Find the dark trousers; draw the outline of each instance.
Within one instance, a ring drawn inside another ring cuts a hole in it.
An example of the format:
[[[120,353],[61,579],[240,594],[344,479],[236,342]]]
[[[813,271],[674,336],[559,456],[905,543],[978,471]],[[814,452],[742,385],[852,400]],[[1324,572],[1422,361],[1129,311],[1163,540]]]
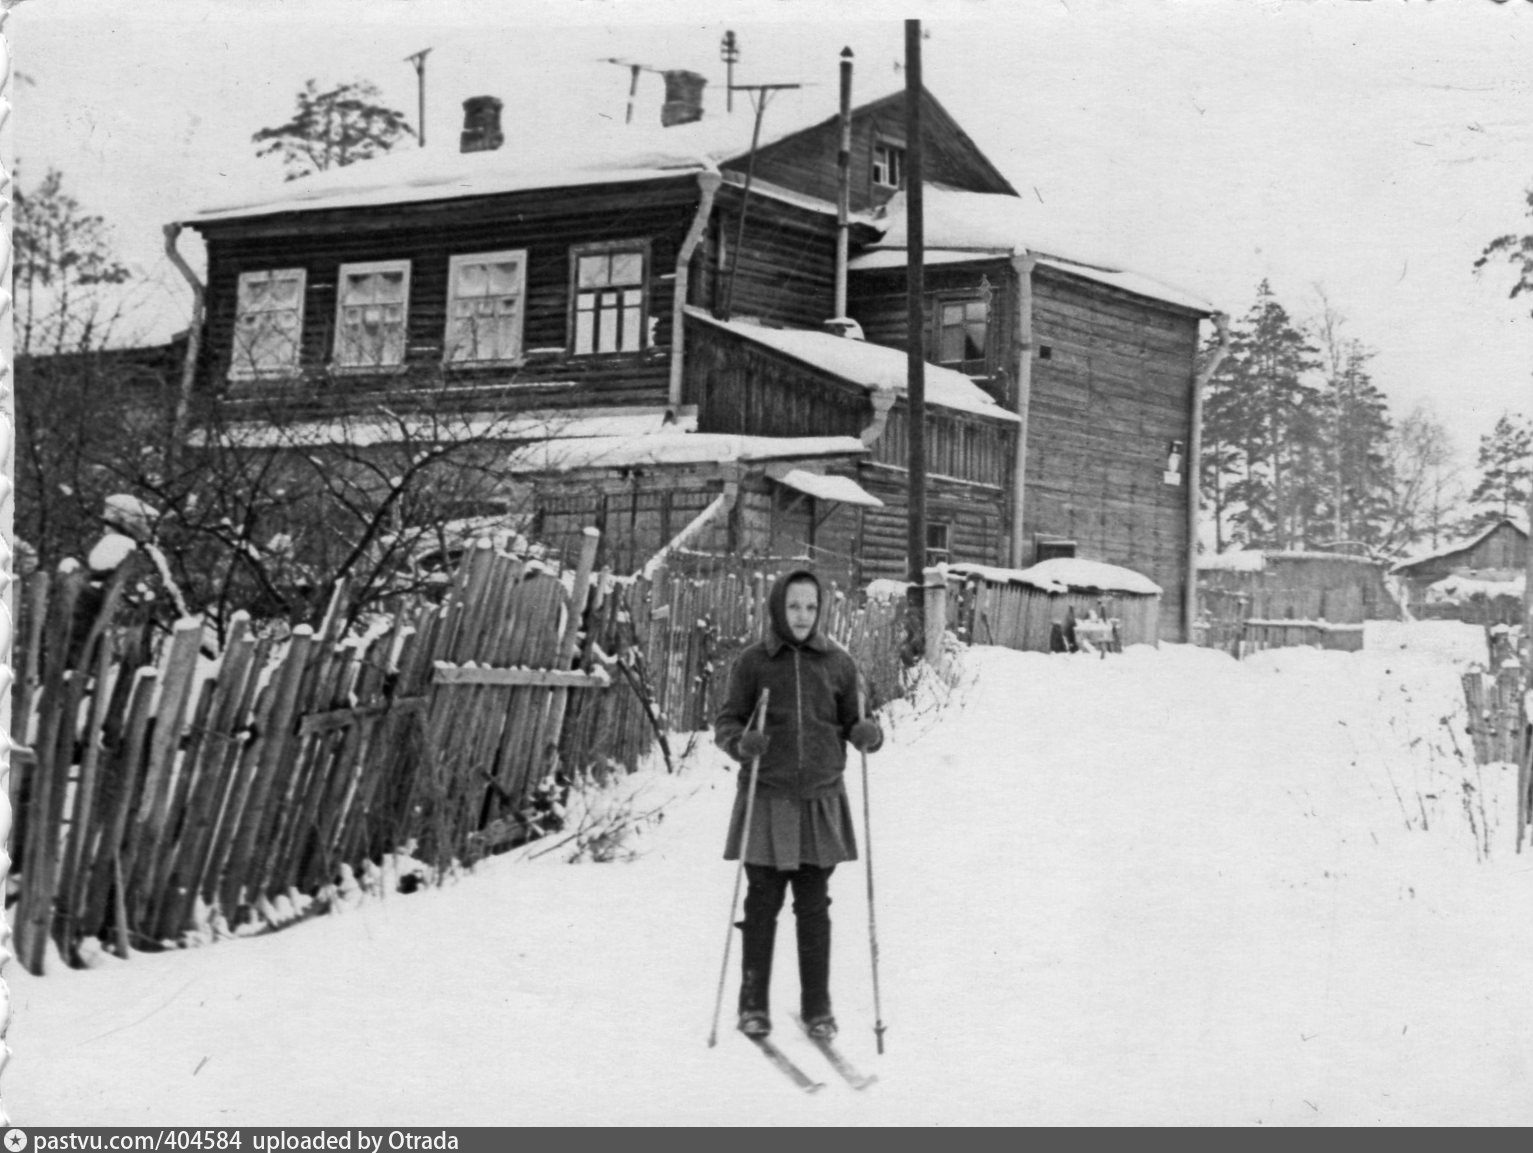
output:
[[[828,881],[835,867],[802,866],[789,872],[772,867],[746,864],[748,883],[744,920],[739,923],[743,936],[740,1012],[768,1012],[771,973],[778,915],[791,884],[796,927],[801,998],[800,1007],[803,1020],[812,1021],[831,1014],[829,991],[830,931]]]

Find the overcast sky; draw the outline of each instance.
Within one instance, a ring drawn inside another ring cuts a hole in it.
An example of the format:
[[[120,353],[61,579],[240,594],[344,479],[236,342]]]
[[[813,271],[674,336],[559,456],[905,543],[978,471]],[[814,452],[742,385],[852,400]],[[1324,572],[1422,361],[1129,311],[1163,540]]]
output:
[[[25,185],[56,164],[85,206],[108,217],[121,252],[147,279],[133,323],[145,338],[162,338],[186,323],[189,294],[162,254],[161,225],[281,173],[277,159],[255,160],[251,133],[286,119],[305,80],[374,79],[391,103],[415,118],[416,74],[403,57],[427,47],[427,140],[455,138],[464,97],[486,92],[504,98],[511,148],[517,118],[557,117],[570,105],[623,115],[630,74],[604,56],[709,76],[708,115],[723,115],[722,32],[732,27],[742,48],[737,83],[804,83],[796,96],[834,112],[837,58],[843,45],[856,52],[858,100],[898,85],[905,15],[923,17],[925,83],[1014,184],[1048,212],[1039,243],[1109,259],[1193,290],[1238,318],[1264,276],[1296,318],[1318,314],[1322,289],[1355,337],[1379,352],[1372,368],[1397,417],[1424,401],[1451,427],[1466,458],[1504,410],[1533,417],[1533,325],[1526,302],[1508,300],[1510,269],[1475,276],[1473,260],[1494,235],[1533,230],[1524,199],[1533,180],[1533,5],[1476,0],[1161,0],[927,4],[687,3],[682,0],[507,5],[476,0],[153,0],[27,0],[8,19],[19,83],[11,135]],[[642,75],[637,116],[659,117],[660,77]]]

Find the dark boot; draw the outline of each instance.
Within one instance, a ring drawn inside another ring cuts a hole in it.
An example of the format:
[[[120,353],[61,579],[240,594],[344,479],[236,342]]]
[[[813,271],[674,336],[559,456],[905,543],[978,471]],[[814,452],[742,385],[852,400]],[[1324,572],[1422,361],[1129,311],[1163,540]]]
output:
[[[778,914],[783,900],[785,886],[772,870],[747,865],[750,883],[745,902],[745,918],[736,924],[742,930],[742,978],[738,1005],[740,1030],[752,1036],[766,1036],[771,1032],[769,998]]]
[[[801,1016],[810,1033],[828,1039],[836,1034],[829,990],[831,930],[827,887],[830,869],[812,871],[814,875],[806,876],[803,884],[795,888],[795,908],[801,1000]],[[807,867],[800,872],[812,873]]]

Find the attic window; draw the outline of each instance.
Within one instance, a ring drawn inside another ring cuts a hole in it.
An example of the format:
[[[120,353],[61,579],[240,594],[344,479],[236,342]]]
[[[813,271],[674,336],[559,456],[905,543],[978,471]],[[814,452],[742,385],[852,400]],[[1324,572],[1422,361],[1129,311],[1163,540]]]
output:
[[[290,372],[298,368],[304,303],[305,270],[300,268],[246,272],[239,275],[237,293],[237,315],[229,375],[235,379],[247,379]]]
[[[639,242],[578,246],[572,250],[574,292],[572,303],[573,353],[579,355],[641,351],[644,344],[648,244]]]
[[[885,141],[874,144],[872,166],[872,178],[875,186],[893,189],[902,188],[904,181],[904,171],[905,149]]]
[[[335,364],[343,368],[386,368],[403,364],[409,289],[410,262],[406,260],[341,265],[338,278]]]
[[[454,256],[450,258],[448,327],[445,338],[446,359],[452,363],[495,363],[515,360],[521,355],[526,256],[525,249],[492,253]]]

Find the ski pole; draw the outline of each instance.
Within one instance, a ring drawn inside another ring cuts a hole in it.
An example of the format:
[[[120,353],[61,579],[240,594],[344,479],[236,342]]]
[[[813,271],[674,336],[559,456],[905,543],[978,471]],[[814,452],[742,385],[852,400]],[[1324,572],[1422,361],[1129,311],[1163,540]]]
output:
[[[751,764],[737,870],[726,929],[726,942],[717,993],[712,1025],[708,1040],[709,1047],[715,1047],[725,987],[727,981],[730,952],[733,936],[735,910],[738,906],[742,879],[748,852],[754,803],[760,759],[759,754]],[[763,689],[747,729],[754,727],[759,731],[764,731],[769,693],[769,689]]]
[[[868,762],[866,750],[859,749],[861,760],[862,788],[864,816],[864,837],[866,848],[866,865],[869,933],[873,992],[875,1011],[875,1032],[878,1052],[881,1056],[884,1051],[883,1036],[886,1028],[882,1020],[878,970],[879,953],[876,924],[874,892],[873,855],[871,832]],[[865,705],[863,693],[860,687],[858,693],[858,708],[859,720],[865,719]]]

